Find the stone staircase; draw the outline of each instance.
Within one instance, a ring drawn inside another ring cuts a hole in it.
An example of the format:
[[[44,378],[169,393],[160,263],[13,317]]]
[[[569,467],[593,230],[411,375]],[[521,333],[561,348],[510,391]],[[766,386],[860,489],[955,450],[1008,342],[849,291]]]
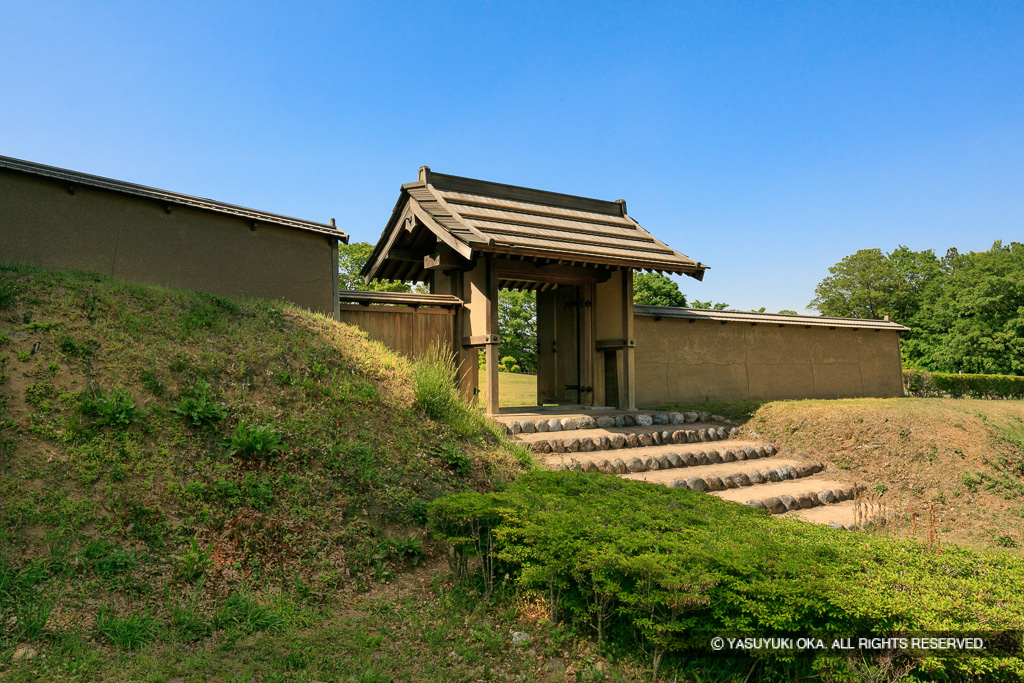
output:
[[[496,418],[520,441],[530,446],[536,458],[553,470],[578,469],[706,493],[763,510],[775,515],[789,516],[851,530],[858,527],[855,484],[823,473],[823,465],[787,448],[780,452],[776,447],[757,439],[744,438],[739,429],[723,418],[704,412],[593,411],[557,413],[509,413]]]

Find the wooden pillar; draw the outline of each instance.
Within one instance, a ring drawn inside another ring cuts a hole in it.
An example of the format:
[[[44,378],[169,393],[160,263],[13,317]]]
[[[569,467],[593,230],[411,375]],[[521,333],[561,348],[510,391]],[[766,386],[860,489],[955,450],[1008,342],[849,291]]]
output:
[[[636,409],[635,374],[635,349],[628,346],[623,349],[622,382],[620,386],[620,407],[631,410]],[[623,277],[623,297],[622,295],[624,337],[628,340],[634,339],[633,292],[633,270],[625,270]]]
[[[489,415],[496,415],[499,411],[499,397],[498,374],[499,360],[498,356],[500,339],[498,331],[498,279],[493,263],[493,259],[489,254],[485,260],[487,296],[487,325],[486,334],[489,340],[486,346],[485,365],[487,380],[486,410]]]

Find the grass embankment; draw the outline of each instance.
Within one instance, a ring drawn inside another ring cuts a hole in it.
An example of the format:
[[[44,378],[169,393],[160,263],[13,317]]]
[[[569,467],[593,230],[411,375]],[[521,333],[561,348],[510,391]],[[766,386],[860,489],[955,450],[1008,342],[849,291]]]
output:
[[[931,533],[940,539],[978,547],[1002,546],[1019,553],[1024,540],[1024,401],[929,398],[903,398],[895,399],[856,399],[821,401],[785,401],[766,404],[755,412],[746,425],[774,442],[799,449],[827,464],[828,471],[861,483],[898,517],[890,532],[924,539]]]
[[[367,644],[354,635],[295,655],[288,647],[300,630],[341,628],[332,606],[351,605],[430,556],[425,504],[452,491],[487,490],[515,477],[530,459],[505,441],[491,424],[455,401],[448,367],[438,363],[410,364],[352,328],[278,303],[234,300],[114,281],[100,276],[0,267],[0,679],[71,676],[117,679],[145,673],[157,680],[211,668],[230,678],[251,669],[267,675],[376,675],[378,657],[346,663],[346,652],[367,652]],[[263,647],[250,637],[259,632],[280,649],[252,662],[232,654],[244,641],[249,651]],[[126,659],[132,649],[153,656]],[[178,662],[160,670],[155,661]]]

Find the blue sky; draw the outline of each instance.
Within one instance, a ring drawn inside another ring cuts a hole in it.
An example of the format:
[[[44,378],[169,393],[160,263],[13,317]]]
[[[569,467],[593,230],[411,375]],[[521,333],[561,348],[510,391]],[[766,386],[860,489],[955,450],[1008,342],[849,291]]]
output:
[[[30,2],[0,1],[0,154],[315,220],[334,218],[356,241],[376,241],[404,182],[414,180],[420,164],[442,172],[606,199],[626,198],[631,216],[670,245],[712,267],[702,283],[681,277],[682,289],[692,298],[727,302],[736,309],[803,310],[829,266],[861,247],[984,250],[995,240],[1024,240],[1024,2],[948,3],[576,3]]]

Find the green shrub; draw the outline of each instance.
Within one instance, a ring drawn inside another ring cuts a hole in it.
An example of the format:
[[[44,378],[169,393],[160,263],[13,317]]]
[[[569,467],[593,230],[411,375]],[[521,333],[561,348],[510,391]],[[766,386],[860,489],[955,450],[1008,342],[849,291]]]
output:
[[[105,638],[114,645],[121,648],[131,650],[143,647],[156,640],[159,636],[161,630],[159,622],[147,611],[140,613],[127,615],[122,617],[114,615],[112,609],[109,605],[104,605],[98,612],[95,620],[96,630]]]
[[[967,397],[983,399],[1017,399],[1024,398],[1024,377],[1007,375],[933,373],[917,370],[904,370],[903,375],[905,388],[908,395],[920,397],[948,396],[956,398]]]
[[[498,371],[509,373],[519,373],[521,370],[515,357],[509,356],[500,358]]]
[[[241,420],[235,430],[222,443],[226,450],[228,456],[238,456],[246,459],[267,458],[279,454],[285,450],[282,434],[272,425],[264,425],[248,424],[246,420]]]
[[[656,661],[705,651],[711,634],[750,633],[760,636],[804,634],[1017,629],[1024,621],[1024,598],[1015,588],[1024,578],[1024,560],[1015,557],[983,554],[952,546],[931,553],[922,545],[775,518],[760,511],[702,494],[594,474],[570,472],[538,472],[525,475],[500,494],[460,493],[430,504],[431,526],[449,544],[456,571],[465,576],[471,566],[486,591],[505,574],[521,589],[545,595],[554,622],[569,621],[626,650],[638,646]],[[783,678],[785,658],[764,657],[759,680]],[[952,673],[959,664],[947,653],[937,653],[928,664]],[[998,665],[1024,671],[1016,660],[998,659]]]
[[[472,468],[472,460],[466,455],[461,450],[456,443],[447,442],[435,448],[432,452],[436,455],[458,475],[463,476],[469,474]]]
[[[175,406],[169,410],[180,416],[193,427],[200,428],[211,425],[225,417],[225,410],[212,399],[210,384],[201,380],[197,385],[181,396]]]

